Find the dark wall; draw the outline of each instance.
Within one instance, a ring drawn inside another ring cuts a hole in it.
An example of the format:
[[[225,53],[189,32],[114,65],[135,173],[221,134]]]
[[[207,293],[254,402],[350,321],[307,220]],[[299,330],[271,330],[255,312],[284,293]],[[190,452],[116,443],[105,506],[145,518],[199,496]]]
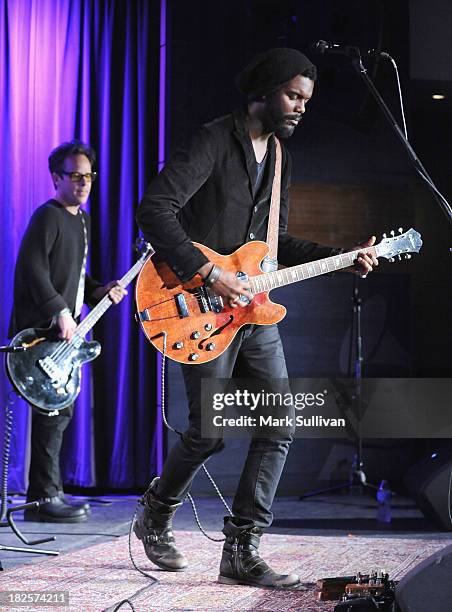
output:
[[[450,81],[452,77],[452,57],[450,51],[450,35],[452,28],[452,12],[449,0],[411,0],[409,9],[410,19],[410,74],[413,79],[427,80]]]
[[[408,18],[403,9],[405,2],[398,2],[396,8],[381,0],[355,1],[320,0],[300,1],[277,0],[231,1],[224,3],[214,3],[207,0],[196,0],[189,3],[173,2],[171,12],[171,48],[169,92],[170,112],[168,131],[170,149],[176,145],[198,125],[226,113],[245,101],[234,86],[234,77],[253,55],[274,46],[293,46],[306,52],[319,67],[319,79],[303,125],[287,144],[294,156],[294,180],[319,180],[334,181],[381,180],[383,172],[394,177],[407,170],[407,163],[397,148],[388,129],[381,129],[382,124],[366,89],[348,59],[338,56],[317,56],[310,45],[320,38],[343,44],[359,45],[362,49],[379,48],[390,49],[397,59],[402,75],[407,74],[408,50],[407,46]],[[377,78],[390,102],[395,102],[394,80],[389,65],[369,59],[366,63],[371,75]]]
[[[452,7],[447,0],[417,0],[410,3],[410,43],[411,53],[410,110],[412,141],[427,170],[434,179],[438,188],[450,201],[452,197],[452,175],[451,171],[452,149],[452,62],[449,48]],[[416,295],[415,305],[416,337],[420,339],[416,346],[416,360],[419,374],[425,376],[451,376],[450,348],[452,344],[451,314],[452,310],[452,276],[451,272],[452,256],[452,236],[451,225],[428,190],[423,186],[416,191],[415,208],[416,223],[423,229],[424,241],[423,255],[417,267],[414,288]],[[433,100],[432,94],[444,94],[444,100]]]

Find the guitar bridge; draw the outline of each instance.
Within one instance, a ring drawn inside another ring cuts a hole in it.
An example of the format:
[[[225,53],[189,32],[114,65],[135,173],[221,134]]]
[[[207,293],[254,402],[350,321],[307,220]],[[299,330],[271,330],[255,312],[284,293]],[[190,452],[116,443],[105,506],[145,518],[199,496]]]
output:
[[[150,317],[148,309],[144,309],[144,310],[135,314],[135,318],[137,322],[142,322],[151,321],[151,317]]]

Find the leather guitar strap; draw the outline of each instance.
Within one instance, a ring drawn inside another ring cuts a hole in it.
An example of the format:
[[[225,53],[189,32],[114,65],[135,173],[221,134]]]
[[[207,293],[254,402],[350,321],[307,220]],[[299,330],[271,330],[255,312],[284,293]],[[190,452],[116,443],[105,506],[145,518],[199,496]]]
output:
[[[275,136],[276,154],[275,169],[273,182],[267,232],[267,237],[266,241],[269,247],[269,253],[264,259],[261,266],[264,272],[272,271],[277,269],[278,265],[277,257],[278,249],[279,219],[281,187],[281,146],[279,140]]]

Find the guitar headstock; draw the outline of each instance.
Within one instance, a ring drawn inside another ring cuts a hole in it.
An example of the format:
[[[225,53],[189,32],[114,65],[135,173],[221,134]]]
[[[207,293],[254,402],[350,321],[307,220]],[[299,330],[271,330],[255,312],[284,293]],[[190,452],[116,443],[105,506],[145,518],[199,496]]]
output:
[[[403,257],[407,259],[411,258],[411,253],[418,253],[422,245],[421,235],[417,231],[412,228],[403,233],[403,229],[399,228],[399,234],[396,234],[393,229],[390,233],[390,237],[383,233],[383,240],[375,247],[376,249],[377,257],[384,257],[392,262],[396,256],[399,260]]]
[[[152,246],[149,242],[145,241],[143,237],[138,236],[135,241],[133,246],[134,250],[138,255],[140,259],[145,259],[154,252]]]

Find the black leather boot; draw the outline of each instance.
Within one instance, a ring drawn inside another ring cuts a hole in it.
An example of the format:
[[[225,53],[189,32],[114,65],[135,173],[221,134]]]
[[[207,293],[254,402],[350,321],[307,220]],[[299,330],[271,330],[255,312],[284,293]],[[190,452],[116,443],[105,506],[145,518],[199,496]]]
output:
[[[162,569],[169,571],[182,571],[187,568],[188,562],[184,555],[177,549],[172,531],[172,517],[177,509],[182,503],[171,505],[166,504],[157,499],[152,490],[152,487],[156,480],[155,478],[149,490],[140,501],[142,508],[138,515],[133,528],[136,536],[142,541],[146,555],[150,561]]]
[[[81,508],[85,511],[87,515],[91,514],[91,507],[89,503],[87,502],[83,502],[79,503],[75,502],[72,502],[67,499],[63,490],[59,490],[57,493],[58,497],[66,504],[72,507],[73,508],[77,509]]]
[[[284,575],[275,573],[258,554],[258,546],[263,532],[261,528],[252,526],[248,527],[238,527],[229,519],[224,526],[223,533],[227,536],[224,544],[218,581],[223,584],[239,584],[271,588],[287,588],[295,586],[301,581],[297,574]]]
[[[54,496],[49,498],[43,498],[36,500],[26,500],[29,501],[39,501],[39,508],[27,508],[24,512],[24,521],[58,523],[75,523],[87,521],[87,513],[81,508],[76,508],[66,503],[58,496]]]

